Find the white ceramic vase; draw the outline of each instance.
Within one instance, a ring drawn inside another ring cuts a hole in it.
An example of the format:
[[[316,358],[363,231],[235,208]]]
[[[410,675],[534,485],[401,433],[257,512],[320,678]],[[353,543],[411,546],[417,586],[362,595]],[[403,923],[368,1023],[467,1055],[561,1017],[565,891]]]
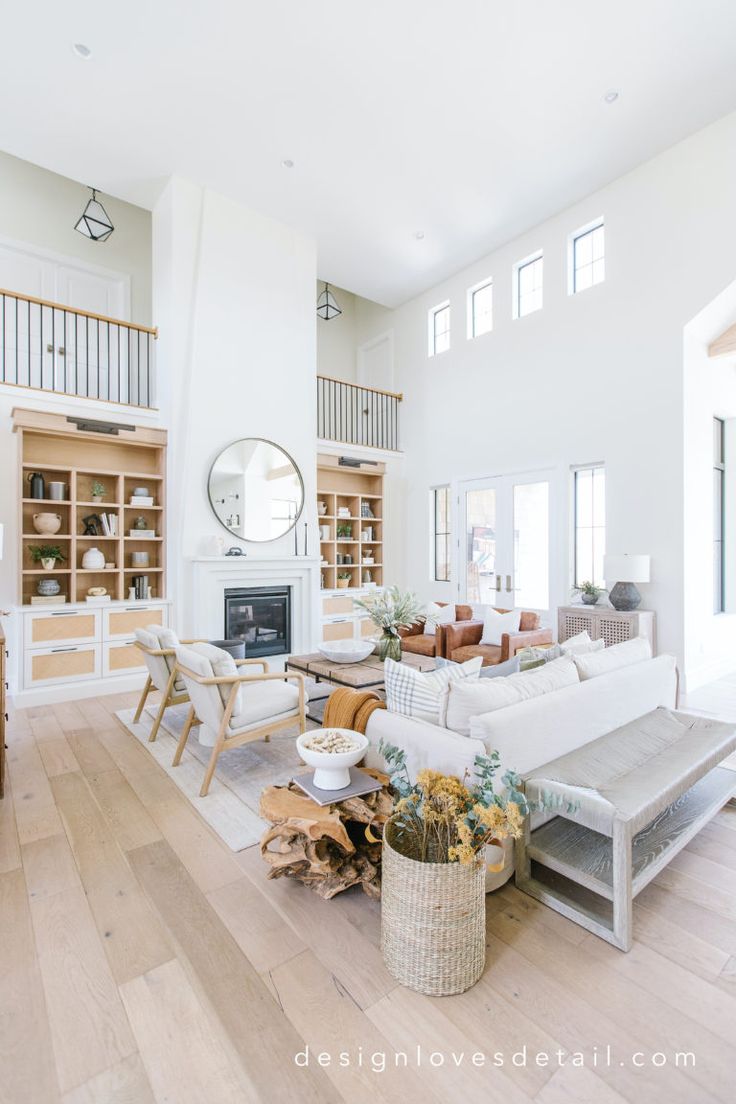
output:
[[[82,558],[82,568],[85,570],[104,570],[105,564],[105,558],[103,553],[95,547],[86,550]]]
[[[53,513],[46,512],[33,514],[33,525],[36,532],[42,535],[52,535],[58,532],[61,526],[62,520],[61,515]]]

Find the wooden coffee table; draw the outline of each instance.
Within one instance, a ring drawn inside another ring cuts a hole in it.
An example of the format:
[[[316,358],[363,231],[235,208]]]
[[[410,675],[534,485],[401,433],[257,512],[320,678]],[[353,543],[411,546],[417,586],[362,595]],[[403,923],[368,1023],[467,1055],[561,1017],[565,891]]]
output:
[[[384,664],[375,653],[360,662],[347,664],[331,662],[319,653],[304,655],[293,655],[287,661],[285,669],[302,673],[312,678],[317,682],[325,682],[335,686],[359,689],[384,690]],[[408,653],[403,653],[401,662],[421,672],[433,671],[436,666],[435,658]]]

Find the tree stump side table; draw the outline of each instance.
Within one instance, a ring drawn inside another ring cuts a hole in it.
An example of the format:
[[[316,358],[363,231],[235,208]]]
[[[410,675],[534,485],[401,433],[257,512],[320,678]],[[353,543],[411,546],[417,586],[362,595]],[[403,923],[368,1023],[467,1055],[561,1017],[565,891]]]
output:
[[[382,782],[383,789],[361,796],[355,796],[327,806],[320,806],[309,798],[294,784],[268,787],[260,797],[260,815],[273,824],[261,838],[261,855],[269,865],[268,878],[287,876],[297,879],[326,900],[354,885],[360,883],[367,896],[380,898],[380,873],[383,825],[392,814],[393,804],[388,788],[388,775],[369,769],[365,772]]]

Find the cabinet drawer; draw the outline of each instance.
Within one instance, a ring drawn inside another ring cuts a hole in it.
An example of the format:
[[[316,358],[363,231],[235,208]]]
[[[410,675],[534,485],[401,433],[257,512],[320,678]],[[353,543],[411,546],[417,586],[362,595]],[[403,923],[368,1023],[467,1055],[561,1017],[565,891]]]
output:
[[[348,639],[352,639],[354,635],[354,622],[351,620],[346,620],[327,623],[323,624],[322,639],[327,642],[332,641]]]
[[[110,610],[104,610],[103,639],[107,640],[124,639],[132,637],[136,629],[145,628],[151,624],[166,625],[166,607],[147,604],[140,606],[133,606]]]
[[[367,638],[379,634],[379,631],[370,619],[365,618],[359,621],[359,634],[361,638]]]
[[[26,688],[51,683],[62,682],[66,683],[101,677],[101,663],[100,646],[92,644],[57,646],[52,648],[27,651],[25,658],[25,677],[24,681]]]
[[[69,610],[49,613],[33,613],[25,615],[25,646],[34,648],[59,644],[96,642],[100,637],[100,610]]]
[[[142,653],[133,643],[127,642],[115,643],[105,642],[102,647],[102,657],[103,677],[111,676],[138,671],[146,672],[146,665]]]
[[[332,597],[323,599],[323,616],[329,616],[343,614],[352,614],[354,611],[353,599],[348,597]]]

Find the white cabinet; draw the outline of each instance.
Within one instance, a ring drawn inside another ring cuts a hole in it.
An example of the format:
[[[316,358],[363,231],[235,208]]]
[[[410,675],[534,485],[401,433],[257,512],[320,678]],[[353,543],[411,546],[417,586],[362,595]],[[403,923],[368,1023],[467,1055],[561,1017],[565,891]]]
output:
[[[370,593],[375,593],[377,587],[347,590],[321,591],[321,626],[320,639],[325,642],[349,639],[363,639],[373,635],[377,635],[378,631],[364,611],[355,606],[354,599],[364,597]]]
[[[22,644],[21,685],[15,701],[19,707],[77,696],[128,690],[139,684],[146,669],[140,651],[133,645],[135,629],[152,624],[167,625],[170,605],[165,601],[141,603],[114,602],[100,607],[91,607],[84,603],[70,604],[54,608],[30,609],[26,606],[16,607]]]

